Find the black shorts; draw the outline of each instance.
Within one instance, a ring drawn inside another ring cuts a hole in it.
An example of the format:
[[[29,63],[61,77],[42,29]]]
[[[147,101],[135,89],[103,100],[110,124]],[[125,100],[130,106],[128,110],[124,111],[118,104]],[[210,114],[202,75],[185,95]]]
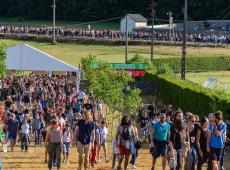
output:
[[[223,152],[223,148],[210,148],[210,159],[215,161],[219,161],[222,153]]]
[[[153,151],[149,151],[152,152],[152,155],[154,159],[156,159],[161,155],[163,157],[165,157],[167,153],[167,142],[162,142],[154,140],[154,146],[152,150]]]

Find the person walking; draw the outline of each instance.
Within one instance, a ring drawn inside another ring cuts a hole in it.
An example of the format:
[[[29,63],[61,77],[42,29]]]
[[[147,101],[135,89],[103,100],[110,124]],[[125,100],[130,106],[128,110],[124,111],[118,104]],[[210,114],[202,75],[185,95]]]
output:
[[[26,152],[28,152],[29,140],[29,134],[30,130],[29,130],[30,128],[27,122],[27,119],[25,119],[22,121],[21,132],[21,148],[23,152],[24,148]]]
[[[209,158],[212,162],[212,169],[215,170],[219,170],[219,163],[221,155],[221,152],[222,154],[225,143],[225,135],[227,128],[226,124],[223,121],[223,113],[220,111],[218,111],[213,114],[213,117],[211,125],[210,123],[209,129],[207,141],[207,151],[209,152],[210,156],[210,158]]]
[[[40,119],[38,114],[37,113],[35,117],[32,121],[32,126],[34,134],[33,132],[35,140],[35,147],[37,147],[40,143],[40,135],[42,124],[41,119]]]
[[[208,155],[206,144],[207,146],[208,129],[208,127],[209,123],[207,118],[206,117],[202,117],[200,121],[201,125],[201,127],[197,130],[196,135],[196,144],[198,156],[198,159],[197,170],[202,170],[202,165],[207,162],[209,153]]]
[[[53,114],[51,120],[51,124],[48,128],[47,126],[47,131],[45,144],[48,150],[49,159],[48,160],[48,166],[49,170],[51,170],[53,161],[54,159],[54,153],[56,157],[56,160],[57,170],[59,170],[61,165],[61,147],[62,135],[62,131],[61,127],[58,123],[58,120],[56,116],[54,115]]]
[[[72,137],[72,132],[70,126],[70,124],[66,124],[64,129],[63,130],[63,142],[62,140],[63,144],[63,163],[69,163],[69,159],[68,161],[70,150],[70,145]]]
[[[90,111],[87,111],[87,112],[83,114],[83,119],[78,121],[73,137],[72,141],[74,144],[75,138],[77,142],[77,146],[79,154],[79,165],[78,170],[82,170],[82,167],[84,161],[84,169],[87,170],[89,165],[89,157],[91,149],[91,147],[94,148],[95,134],[95,125],[93,121],[92,120],[92,116]]]
[[[161,113],[160,116],[160,121],[159,121],[154,124],[153,125],[150,134],[151,135],[150,140],[151,140],[150,147],[152,147],[152,158],[153,156],[152,163],[152,170],[156,169],[155,168],[155,164],[157,159],[161,154],[162,158],[162,169],[165,170],[166,164],[166,157],[165,159],[167,152],[167,145],[169,140],[170,134],[170,125],[165,121],[166,119],[166,115],[165,113]]]
[[[131,151],[131,143],[135,137],[134,135],[135,135],[134,129],[132,125],[131,124],[131,120],[129,116],[128,115],[124,115],[126,116],[123,116],[120,124],[117,129],[116,136],[116,143],[118,144],[120,157],[119,159],[118,168],[116,169],[120,170],[122,169],[121,166],[123,160],[125,157],[124,166],[124,170],[126,170],[128,166],[129,159]]]
[[[6,125],[7,127],[8,135],[8,139],[10,142],[11,151],[12,151],[13,153],[14,149],[16,143],[17,135],[19,128],[19,124],[18,120],[15,119],[15,114],[11,113],[9,116],[9,120],[8,120]]]
[[[137,168],[136,165],[136,161],[138,154],[138,148],[139,150],[141,146],[140,145],[139,141],[138,132],[135,120],[132,120],[132,124],[134,129],[134,134],[135,132],[134,137],[135,137],[131,145],[131,147],[132,157],[130,162],[131,166],[132,169],[136,169]]]
[[[108,162],[107,155],[107,141],[106,141],[108,133],[108,129],[107,129],[105,121],[101,121],[101,125],[99,129],[100,129],[100,134],[101,140],[100,140],[101,142],[99,146],[98,147],[97,153],[98,161],[99,163],[100,161],[100,150],[102,146],[104,153],[105,162]]]

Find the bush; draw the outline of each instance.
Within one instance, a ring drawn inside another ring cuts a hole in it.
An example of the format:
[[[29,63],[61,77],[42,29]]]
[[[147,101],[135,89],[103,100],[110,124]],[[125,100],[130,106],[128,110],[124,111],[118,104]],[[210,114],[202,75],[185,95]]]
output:
[[[147,57],[143,57],[145,56],[139,54],[135,54],[133,58],[129,59],[128,62],[129,64],[138,63],[147,63],[145,64],[150,63],[150,61]]]
[[[170,77],[166,75],[156,75],[150,73],[149,72],[148,77],[149,79],[151,74],[151,79],[156,82],[155,83],[156,92],[158,99],[166,103],[174,105],[176,108],[180,108],[184,111],[190,111],[201,116],[207,116],[207,114],[219,110],[223,111],[225,114],[229,112],[230,108],[230,95],[226,93],[205,88],[199,85],[194,84],[177,78]]]
[[[230,70],[230,57],[196,57],[192,58],[187,58],[186,61],[186,70],[189,71],[208,71],[213,70],[217,71]],[[181,58],[167,58],[165,59],[154,59],[153,63],[156,67],[161,64],[163,63],[167,64],[175,71],[179,71],[181,68]]]

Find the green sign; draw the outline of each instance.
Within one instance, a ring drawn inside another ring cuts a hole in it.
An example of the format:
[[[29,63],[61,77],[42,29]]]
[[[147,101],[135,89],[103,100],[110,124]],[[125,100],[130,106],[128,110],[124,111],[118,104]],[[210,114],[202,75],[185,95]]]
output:
[[[135,64],[131,64],[117,63],[110,63],[111,68],[114,69],[125,69],[138,70],[142,70],[146,69],[148,64],[139,63]],[[90,66],[93,68],[97,68],[97,63],[94,63]]]

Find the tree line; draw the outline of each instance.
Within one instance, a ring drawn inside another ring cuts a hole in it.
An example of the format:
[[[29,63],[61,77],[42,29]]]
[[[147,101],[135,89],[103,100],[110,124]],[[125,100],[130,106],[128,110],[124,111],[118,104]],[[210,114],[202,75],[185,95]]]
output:
[[[139,13],[143,15],[148,18],[151,16],[151,0],[56,0],[57,18],[59,20],[89,21],[105,19],[123,16],[128,13]],[[52,0],[2,0],[0,3],[0,17],[20,17],[23,19],[40,19],[44,20],[52,18]],[[188,13],[191,18],[195,20],[218,19],[230,19],[230,1],[222,0],[210,0],[206,1],[202,0],[188,0]],[[157,18],[163,19],[167,19],[168,17],[166,14],[170,9],[173,13],[174,19],[182,19],[183,15],[182,8],[183,0],[154,0],[155,4],[156,14]]]

